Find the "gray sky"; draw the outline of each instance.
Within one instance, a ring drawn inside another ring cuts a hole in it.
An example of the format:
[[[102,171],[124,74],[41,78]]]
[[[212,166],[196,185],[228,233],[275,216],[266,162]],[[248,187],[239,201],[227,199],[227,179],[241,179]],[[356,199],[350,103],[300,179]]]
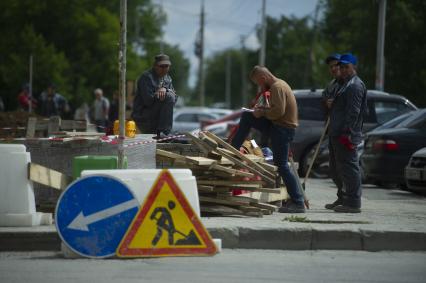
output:
[[[205,57],[209,57],[213,53],[228,48],[241,46],[240,39],[241,35],[247,36],[245,43],[247,48],[257,49],[259,45],[255,32],[255,27],[261,22],[261,10],[262,0],[205,0],[205,11],[206,15],[205,22]],[[195,86],[198,64],[198,60],[194,53],[194,44],[200,23],[200,12],[201,0],[152,0],[155,4],[162,5],[167,15],[167,23],[164,28],[164,40],[170,44],[177,45],[185,52],[185,56],[190,59],[191,64],[191,68],[189,84]],[[270,16],[277,18],[283,15],[301,17],[313,13],[316,4],[318,0],[267,0],[266,13]]]

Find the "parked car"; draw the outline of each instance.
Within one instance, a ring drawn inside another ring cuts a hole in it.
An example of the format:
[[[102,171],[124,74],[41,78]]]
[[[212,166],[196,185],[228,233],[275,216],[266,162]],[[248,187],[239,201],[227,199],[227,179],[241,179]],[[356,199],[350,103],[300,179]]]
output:
[[[315,169],[311,176],[319,178],[324,178],[329,177],[329,150],[328,146],[329,142],[327,137],[322,143],[314,165]],[[398,116],[383,124],[379,125],[371,130],[369,131],[376,130],[380,130],[393,128],[404,121],[417,113],[417,112],[422,110],[417,110],[415,111],[411,111]],[[362,154],[364,149],[364,140],[358,145],[358,152],[359,158]],[[368,181],[365,177],[363,170],[363,166],[360,161],[360,166],[363,183],[368,183]]]
[[[203,120],[218,119],[228,114],[232,113],[232,110],[226,109],[213,108],[201,107],[184,107],[186,108],[177,109],[173,116],[173,132],[188,132],[199,128],[200,122]]]
[[[291,146],[292,151],[295,161],[299,162],[299,175],[304,176],[311,161],[317,144],[324,128],[325,122],[325,117],[321,102],[322,90],[294,90],[298,106],[299,126],[296,131],[295,137]],[[369,90],[367,102],[368,112],[364,119],[364,130],[366,131],[384,123],[395,117],[407,112],[412,111],[418,108],[408,100],[402,96],[389,94],[384,92]],[[210,129],[214,129],[220,136],[227,136],[231,128],[238,124],[238,120],[243,111],[239,110],[231,114],[215,121],[205,121],[205,124],[209,124]],[[328,151],[324,158],[318,160],[313,166],[311,176],[318,177],[328,177]],[[327,144],[324,144],[323,149],[327,148]],[[201,129],[208,130],[207,126]],[[221,124],[215,127],[216,123]]]
[[[361,157],[361,163],[364,170],[365,178],[369,181],[377,185],[383,186],[396,185],[405,186],[404,174],[404,170],[409,161],[412,154],[418,150],[426,146],[426,108],[418,111],[410,117],[397,125],[393,128],[387,129],[379,129],[367,133],[365,141],[364,151]]]
[[[410,159],[408,164],[405,168],[405,180],[407,188],[411,190],[417,191],[421,191],[426,192],[426,146],[413,154]]]
[[[297,101],[299,118],[299,125],[292,146],[292,150],[295,158],[299,163],[299,173],[304,176],[312,159],[317,144],[324,129],[325,119],[324,113],[321,104],[321,96],[322,90],[294,90]],[[416,110],[418,108],[403,96],[390,94],[384,92],[368,90],[367,95],[367,103],[368,111],[364,118],[364,125],[363,130],[365,132],[386,122],[393,118],[410,111]],[[312,169],[311,176],[318,177],[328,177],[328,153],[325,158],[326,165],[320,158],[314,165]]]

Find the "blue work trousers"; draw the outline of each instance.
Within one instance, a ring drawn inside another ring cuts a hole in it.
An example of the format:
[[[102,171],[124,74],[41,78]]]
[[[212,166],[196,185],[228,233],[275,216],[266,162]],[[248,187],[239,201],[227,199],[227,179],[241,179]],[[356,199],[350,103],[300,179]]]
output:
[[[330,139],[329,147],[330,151],[330,173],[333,180],[338,188],[337,197],[342,201],[344,205],[357,208],[361,208],[361,193],[362,195],[361,178],[359,164],[359,158],[357,149],[351,150],[347,149],[338,139],[340,138],[332,136]]]

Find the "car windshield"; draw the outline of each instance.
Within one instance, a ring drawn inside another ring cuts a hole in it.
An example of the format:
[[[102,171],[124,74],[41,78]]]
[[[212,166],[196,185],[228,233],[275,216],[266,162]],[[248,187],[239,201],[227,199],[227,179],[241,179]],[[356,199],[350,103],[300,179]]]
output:
[[[394,127],[397,128],[409,128],[413,127],[418,123],[422,121],[426,116],[426,109],[422,109],[413,113],[414,114],[400,123],[396,126]]]

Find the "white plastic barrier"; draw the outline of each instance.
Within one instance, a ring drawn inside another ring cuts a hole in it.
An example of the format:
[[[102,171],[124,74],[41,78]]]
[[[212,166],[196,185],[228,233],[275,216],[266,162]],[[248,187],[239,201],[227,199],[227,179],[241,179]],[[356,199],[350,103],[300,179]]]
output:
[[[86,170],[82,171],[81,176],[86,176],[99,174],[113,176],[124,182],[132,191],[140,203],[142,204],[151,189],[161,170],[159,169],[118,169],[113,170]],[[181,190],[194,210],[194,211],[200,218],[200,209],[198,193],[195,176],[194,177],[189,169],[169,169],[170,172]]]
[[[85,170],[81,172],[81,176],[99,175],[98,174],[116,177],[125,183],[134,194],[140,203],[144,203],[146,197],[151,189],[161,170],[159,169],[116,169],[114,170]],[[198,192],[196,184],[196,180],[189,169],[169,169],[170,172],[196,214],[200,217],[200,208]],[[66,258],[81,258],[81,256],[75,253],[62,243],[61,246],[61,250]],[[221,239],[212,239],[218,248],[218,252],[221,252],[222,248],[222,244]]]
[[[25,226],[48,225],[52,224],[52,215],[49,213],[37,213],[35,207],[35,199],[32,182],[28,180],[28,165],[31,161],[30,154],[26,149],[24,145],[16,144],[0,144],[0,226]]]

